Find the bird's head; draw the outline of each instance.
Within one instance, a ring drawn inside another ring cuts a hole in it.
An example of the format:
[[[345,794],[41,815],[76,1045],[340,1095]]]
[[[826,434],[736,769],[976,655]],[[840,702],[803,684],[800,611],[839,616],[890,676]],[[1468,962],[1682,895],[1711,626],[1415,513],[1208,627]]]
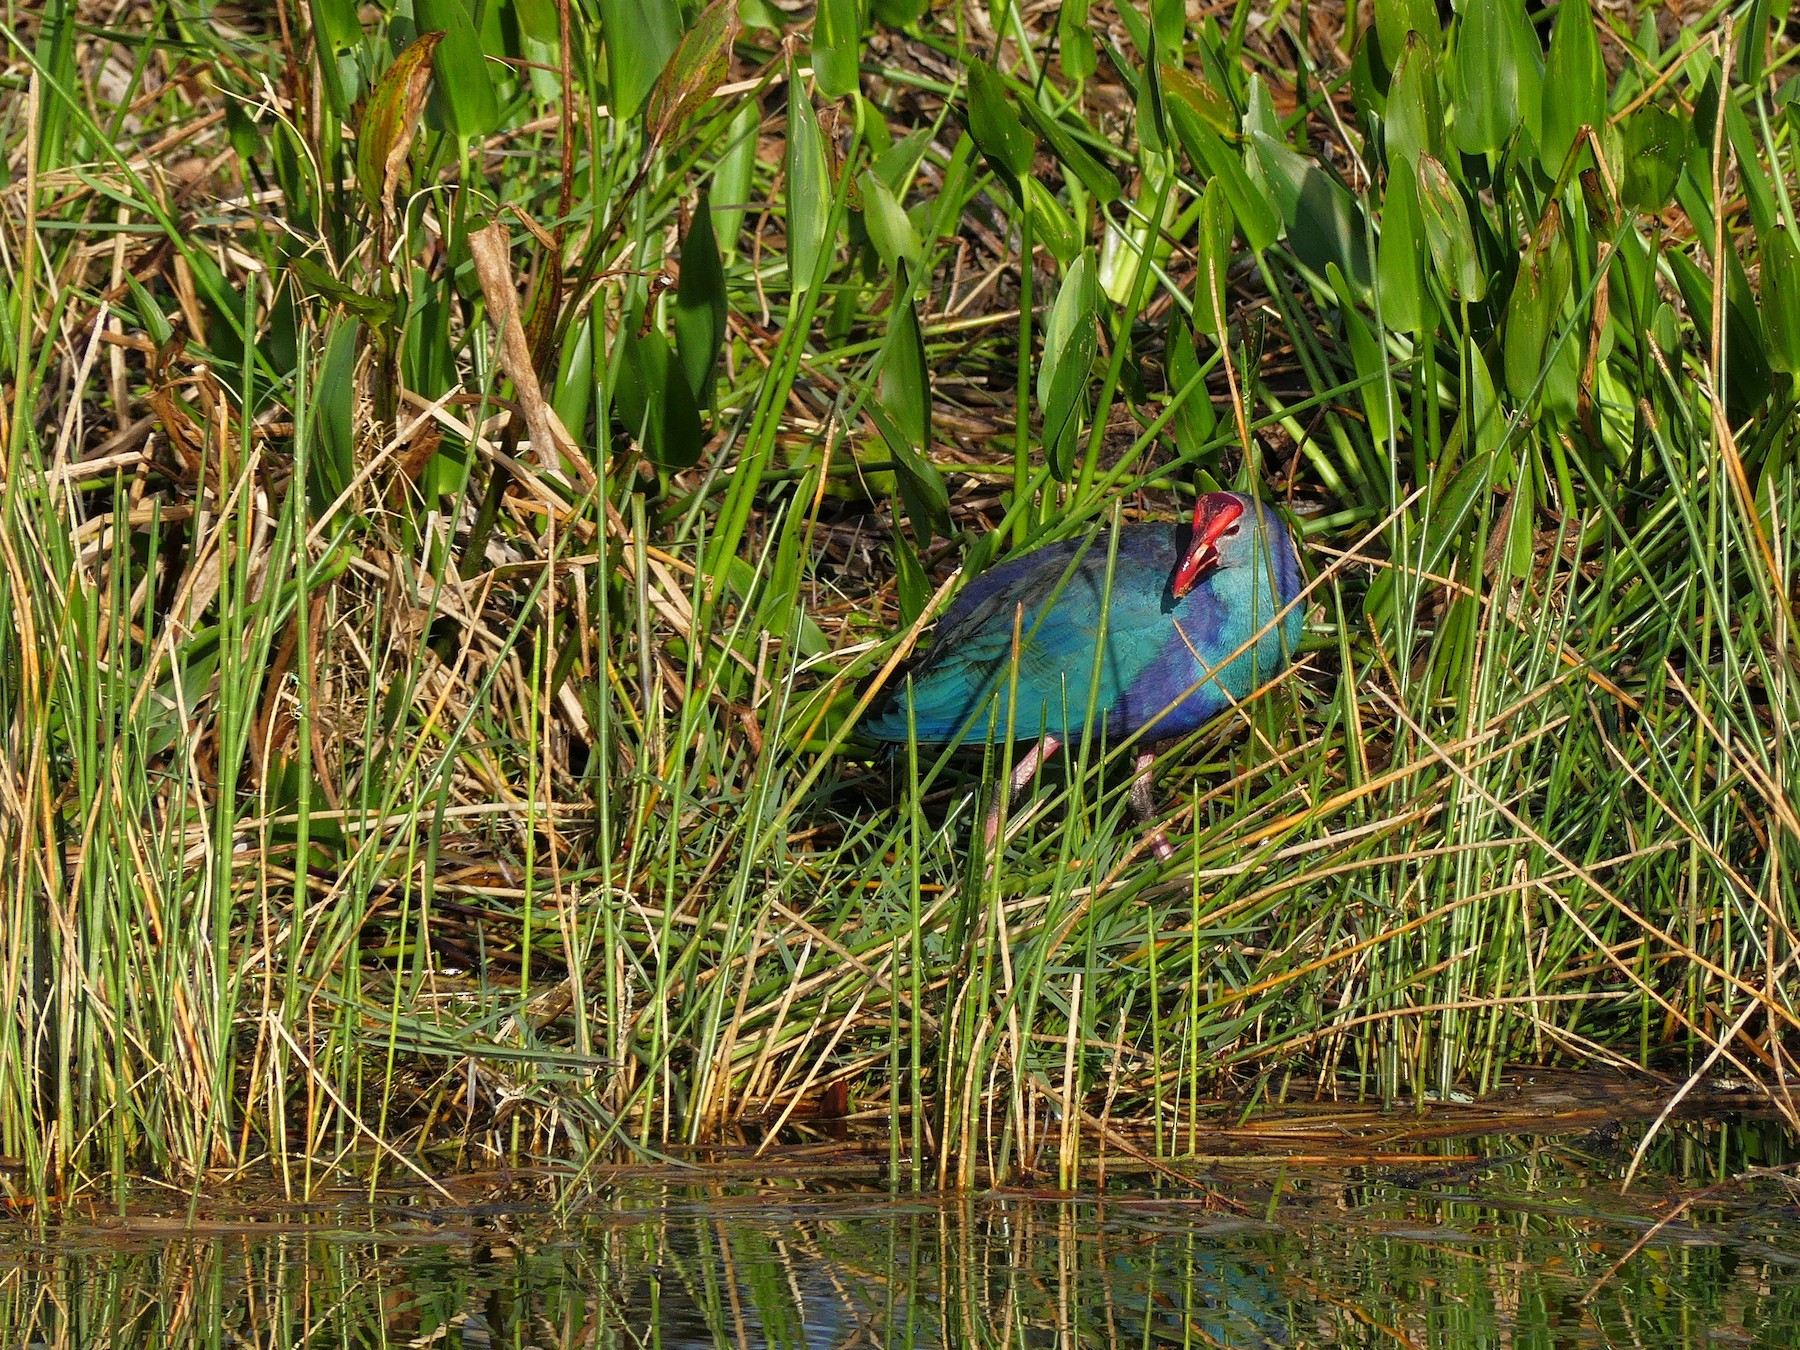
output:
[[[1190,543],[1176,570],[1172,583],[1174,598],[1182,599],[1205,577],[1222,566],[1230,565],[1249,541],[1255,520],[1255,509],[1249,499],[1237,493],[1213,492],[1200,494],[1194,508]]]

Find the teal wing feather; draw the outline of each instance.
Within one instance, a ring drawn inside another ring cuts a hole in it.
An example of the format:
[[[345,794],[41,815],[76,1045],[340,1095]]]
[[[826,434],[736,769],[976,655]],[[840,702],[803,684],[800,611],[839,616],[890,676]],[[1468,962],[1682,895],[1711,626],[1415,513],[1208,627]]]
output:
[[[1171,626],[1163,603],[1174,557],[1172,530],[1166,525],[1136,525],[1122,528],[1109,608],[1104,605],[1108,554],[1106,536],[1051,545],[993,568],[966,588],[940,626],[927,659],[910,673],[911,708],[917,736],[921,741],[944,741],[963,736],[974,743],[988,738],[990,710],[994,737],[1004,737],[1016,631],[1018,647],[1015,737],[1079,734],[1084,725],[1104,609],[1108,634],[1099,668],[1096,726],[1156,656]],[[880,739],[902,741],[908,736],[907,691],[903,684],[881,716],[864,723],[864,730]]]

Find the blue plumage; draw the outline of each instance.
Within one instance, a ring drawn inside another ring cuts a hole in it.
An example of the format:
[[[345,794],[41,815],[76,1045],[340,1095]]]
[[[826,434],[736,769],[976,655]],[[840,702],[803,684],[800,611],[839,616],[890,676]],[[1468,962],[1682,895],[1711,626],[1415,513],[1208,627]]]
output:
[[[1016,624],[1018,645],[1015,738],[1080,738],[1097,673],[1092,726],[1117,739],[1147,728],[1150,739],[1176,738],[1193,730],[1284,668],[1301,638],[1300,573],[1291,537],[1275,512],[1239,494],[1206,494],[1197,505],[1193,524],[1140,523],[1120,527],[1103,644],[1100,637],[1110,541],[1104,529],[1083,540],[1053,544],[995,566],[964,588],[939,626],[929,653],[910,673],[910,697],[917,738],[925,742],[1004,739]],[[903,679],[879,714],[863,723],[863,731],[881,740],[906,741],[908,734],[908,684]],[[1175,594],[1183,565],[1191,589]]]

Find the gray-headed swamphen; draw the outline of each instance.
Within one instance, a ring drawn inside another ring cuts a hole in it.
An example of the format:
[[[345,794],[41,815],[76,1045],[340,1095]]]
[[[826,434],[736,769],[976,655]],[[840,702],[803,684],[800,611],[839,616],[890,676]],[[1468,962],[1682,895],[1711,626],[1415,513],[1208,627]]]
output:
[[[1199,496],[1190,523],[1133,523],[1119,527],[1110,598],[1107,602],[1108,535],[1051,544],[995,566],[965,587],[937,627],[931,649],[862,729],[881,741],[906,742],[910,725],[921,743],[1004,738],[1016,640],[1017,683],[1011,734],[1038,742],[1015,767],[1010,790],[1019,792],[1054,753],[1086,728],[1091,687],[1097,675],[1092,728],[1109,739],[1172,739],[1193,731],[1285,668],[1302,636],[1301,575],[1292,537],[1275,512],[1242,493],[1213,492]],[[1150,774],[1155,751],[1147,746],[1138,753],[1130,804],[1148,827],[1155,817]],[[1161,860],[1173,855],[1165,834],[1154,827],[1149,840]],[[989,843],[995,838],[1004,795],[997,795],[986,826]]]

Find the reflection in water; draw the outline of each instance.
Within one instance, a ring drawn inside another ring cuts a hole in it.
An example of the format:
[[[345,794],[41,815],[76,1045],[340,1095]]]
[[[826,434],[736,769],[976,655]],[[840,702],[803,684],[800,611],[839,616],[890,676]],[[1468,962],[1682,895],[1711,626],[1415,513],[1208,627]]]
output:
[[[826,1189],[800,1182],[609,1193],[563,1221],[522,1203],[434,1213],[405,1209],[288,1211],[188,1228],[183,1218],[67,1223],[46,1235],[0,1219],[0,1347],[215,1347],[242,1346],[581,1347],[1268,1346],[1681,1347],[1800,1346],[1800,1210],[1781,1175],[1704,1192],[1654,1188],[1638,1199],[1564,1171],[1551,1175],[1540,1155],[1433,1175],[1313,1173],[1247,1183],[1240,1192],[1278,1222],[1221,1215],[1186,1195],[1136,1191],[1066,1201],[1003,1195],[945,1201]]]

